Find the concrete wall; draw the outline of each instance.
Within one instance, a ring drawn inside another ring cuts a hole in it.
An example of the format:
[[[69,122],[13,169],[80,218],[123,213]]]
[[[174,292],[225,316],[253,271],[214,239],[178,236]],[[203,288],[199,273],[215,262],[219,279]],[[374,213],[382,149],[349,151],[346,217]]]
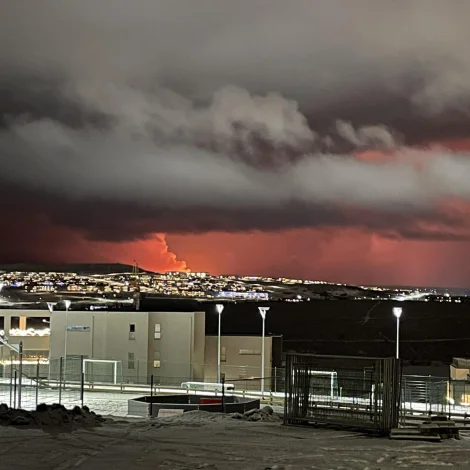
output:
[[[261,337],[251,336],[221,336],[221,360],[221,373],[225,375],[227,381],[243,378],[261,376]],[[217,375],[217,336],[206,336],[205,361],[205,381],[210,382],[215,382]],[[270,378],[272,369],[272,339],[269,337],[265,337],[265,378]],[[270,385],[270,380],[265,380],[265,386],[267,389]],[[257,383],[253,383],[254,388],[259,387],[260,384],[258,380]]]

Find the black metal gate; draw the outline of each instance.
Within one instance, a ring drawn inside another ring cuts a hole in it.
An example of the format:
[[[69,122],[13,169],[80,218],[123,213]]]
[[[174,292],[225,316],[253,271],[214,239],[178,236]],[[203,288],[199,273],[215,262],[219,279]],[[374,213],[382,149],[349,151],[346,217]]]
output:
[[[338,425],[373,431],[382,434],[388,434],[392,428],[398,426],[400,401],[401,366],[400,361],[394,358],[375,358],[340,356],[332,356],[290,353],[286,357],[286,378],[284,420],[284,424],[298,424],[317,423]]]

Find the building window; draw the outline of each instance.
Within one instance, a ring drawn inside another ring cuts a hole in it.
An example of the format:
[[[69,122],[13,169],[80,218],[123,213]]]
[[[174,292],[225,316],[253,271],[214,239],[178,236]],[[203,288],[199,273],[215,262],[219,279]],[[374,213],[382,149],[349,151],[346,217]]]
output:
[[[221,362],[226,362],[226,348],[227,347],[223,346],[221,348]]]
[[[136,327],[135,329],[135,324],[130,324],[129,327],[129,340],[135,340],[135,333]]]
[[[160,368],[161,366],[160,357],[160,353],[159,351],[155,351],[154,353],[154,357],[153,366],[155,368]]]
[[[161,325],[159,324],[155,324],[154,337],[154,339],[161,339]]]
[[[131,352],[129,352],[128,355],[128,369],[130,370],[134,370],[135,368],[135,354]]]

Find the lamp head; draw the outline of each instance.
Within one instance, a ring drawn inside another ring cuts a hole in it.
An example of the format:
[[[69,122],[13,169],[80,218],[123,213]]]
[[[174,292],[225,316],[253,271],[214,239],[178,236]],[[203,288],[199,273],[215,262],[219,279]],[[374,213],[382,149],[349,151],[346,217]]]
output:
[[[216,304],[216,310],[219,315],[221,314],[224,309],[224,305],[222,304]]]
[[[267,311],[271,308],[269,307],[258,307],[258,308],[260,314],[263,319],[263,321],[266,317]]]
[[[402,314],[402,308],[400,307],[394,307],[393,309],[393,313],[396,318],[400,318]]]

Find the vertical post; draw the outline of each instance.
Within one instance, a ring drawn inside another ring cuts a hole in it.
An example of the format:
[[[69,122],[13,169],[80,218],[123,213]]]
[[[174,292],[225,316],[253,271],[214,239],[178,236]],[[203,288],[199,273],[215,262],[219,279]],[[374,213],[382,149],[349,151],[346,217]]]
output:
[[[24,342],[20,341],[19,346],[19,371],[18,376],[19,374],[18,391],[18,409],[21,409],[21,405],[22,385],[22,379],[23,353],[23,343]]]
[[[154,375],[152,374],[150,379],[150,418],[154,417],[153,416],[153,395],[154,379]]]
[[[261,357],[261,397],[263,397],[264,393],[265,371],[265,325],[266,315],[270,307],[258,307],[259,312],[262,318],[262,334]]]
[[[225,413],[225,377],[226,376],[222,377],[222,409],[222,413]]]
[[[82,408],[84,404],[84,381],[85,377],[84,370],[84,357],[82,354],[80,357],[80,398]]]
[[[16,408],[16,400],[17,382],[17,371],[15,368],[14,375],[14,386],[13,403],[13,408]]]
[[[14,377],[13,364],[13,355],[11,351],[10,352],[10,401],[9,405],[11,409],[12,405],[12,395],[14,386],[13,381]]]
[[[67,369],[66,371],[67,365],[67,350],[68,330],[68,307],[66,303],[65,323],[65,328],[64,349],[64,370],[63,376],[65,382],[67,378]]]
[[[217,383],[221,383],[221,313],[219,313],[218,318],[218,342],[217,351],[218,349],[217,358]]]
[[[396,359],[399,359],[399,333],[400,321],[400,317],[397,316],[397,320],[396,337]]]
[[[40,370],[40,360],[38,357],[36,368],[36,383],[35,398],[36,408],[38,404],[39,380]]]
[[[264,393],[265,377],[265,320],[266,316],[264,315],[262,319],[262,338],[261,359],[261,396],[263,397]]]
[[[217,353],[217,383],[220,384],[221,382],[221,315],[224,308],[223,304],[218,304],[217,303],[216,308],[218,315],[218,332]]]
[[[63,371],[63,357],[60,357],[59,366],[59,404],[61,404],[62,390]]]
[[[399,334],[400,318],[402,314],[403,310],[401,307],[394,307],[392,311],[397,320],[396,335],[396,359],[399,359]]]
[[[274,370],[274,393],[277,393],[277,367],[275,367]]]

